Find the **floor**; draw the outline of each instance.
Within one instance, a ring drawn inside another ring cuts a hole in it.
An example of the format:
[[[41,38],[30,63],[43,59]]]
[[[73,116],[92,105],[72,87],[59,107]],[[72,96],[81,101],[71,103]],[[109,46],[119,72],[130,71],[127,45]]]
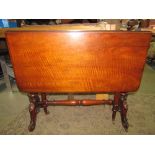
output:
[[[119,134],[155,134],[155,71],[150,67],[146,64],[144,72],[140,89],[135,93],[131,93],[128,98],[128,114],[129,128],[128,132],[125,132],[121,125],[119,113],[117,115],[116,119],[115,124],[112,123],[111,118],[111,107],[102,105],[98,106],[54,106],[48,107],[50,114],[46,116],[42,110],[38,115],[37,120],[37,124],[36,129],[32,132],[28,132],[27,127],[29,123],[28,100],[26,94],[18,92],[15,88],[13,92],[7,92],[4,84],[1,80],[0,87],[0,134],[39,134],[37,135],[46,134],[59,135],[65,134],[69,134],[82,135],[80,134],[88,135]],[[85,98],[86,99],[91,99],[95,98],[95,95],[85,95],[87,96],[79,95],[74,96],[79,99]],[[50,94],[49,98],[56,99],[62,99],[68,97],[63,95],[57,95],[51,96]]]

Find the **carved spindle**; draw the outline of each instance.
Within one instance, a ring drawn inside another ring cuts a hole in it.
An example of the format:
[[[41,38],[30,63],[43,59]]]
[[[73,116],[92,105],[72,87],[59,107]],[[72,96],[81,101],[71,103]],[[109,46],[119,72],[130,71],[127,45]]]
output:
[[[35,101],[36,105],[36,112],[39,113],[40,111],[40,107],[39,102],[40,104],[40,98],[38,94],[34,94],[35,96],[34,95],[36,102]]]
[[[129,123],[128,125],[127,114],[127,109],[128,111],[127,102],[127,95],[129,94],[125,93],[121,93],[120,108],[120,112],[122,124],[125,130],[128,131]]]
[[[41,98],[43,105],[43,107],[45,114],[49,114],[49,111],[47,109],[47,100],[46,93],[41,93]]]
[[[114,123],[117,111],[118,111],[119,107],[120,93],[116,93],[114,96],[113,106],[112,111],[112,119],[113,123]]]

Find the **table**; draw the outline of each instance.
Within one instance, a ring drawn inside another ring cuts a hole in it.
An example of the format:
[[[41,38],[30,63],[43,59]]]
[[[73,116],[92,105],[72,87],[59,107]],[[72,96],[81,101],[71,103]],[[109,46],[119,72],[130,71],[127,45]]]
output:
[[[43,31],[13,31],[6,34],[9,50],[16,75],[16,81],[20,91],[28,93],[30,103],[29,107],[30,119],[29,131],[33,131],[36,124],[38,109],[43,107],[45,114],[48,114],[47,106],[52,105],[91,105],[106,104],[113,105],[112,112],[112,120],[115,121],[116,112],[120,112],[122,125],[127,132],[128,124],[126,116],[127,112],[127,93],[137,91],[140,85],[142,75],[144,67],[147,50],[149,46],[151,36],[151,32],[137,32],[105,31]],[[105,93],[108,92],[114,94],[114,100],[87,100],[89,99],[81,100],[55,100],[49,101],[46,97],[46,93],[74,93]]]
[[[102,30],[102,26],[101,25],[97,23],[93,24],[92,23],[90,24],[70,24],[54,25],[49,26],[45,25],[30,26],[26,26],[15,28],[0,28],[0,39],[5,39],[5,32],[10,31],[20,31],[22,30],[26,31],[33,30],[37,31],[44,30],[50,31],[49,30],[53,31],[51,30]],[[2,61],[1,66],[2,65],[2,70],[4,70],[5,76],[4,75],[5,79],[5,82],[7,86],[7,89],[10,90],[11,90],[10,83],[8,83],[9,81],[9,76],[6,71],[7,66],[5,65],[6,63],[4,62],[4,58],[2,58],[1,63]],[[154,34],[155,36],[155,31],[154,29],[144,28],[140,30],[143,31],[151,31],[153,36]],[[100,95],[98,95],[96,96],[100,98]],[[104,97],[105,97],[107,98],[108,97],[104,95]],[[3,63],[3,66],[2,64]]]

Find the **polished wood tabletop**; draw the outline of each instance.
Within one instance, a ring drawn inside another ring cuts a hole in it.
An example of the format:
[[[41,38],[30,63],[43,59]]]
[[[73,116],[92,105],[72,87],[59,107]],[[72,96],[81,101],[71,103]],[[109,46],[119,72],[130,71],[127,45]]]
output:
[[[20,27],[14,28],[0,28],[0,38],[5,38],[5,32],[12,30],[14,31],[14,30],[18,31],[25,30],[25,31],[32,30],[39,30],[37,31],[42,30],[102,30],[102,26],[99,24],[97,23],[93,24],[95,23],[91,24],[93,23],[89,24],[90,23],[86,24],[69,24],[53,25],[48,26],[46,25],[37,25],[33,26],[35,25],[31,26],[32,25]],[[146,28],[142,28],[141,31],[150,31],[154,36],[155,34],[155,29]]]
[[[139,87],[142,75],[148,48],[151,36],[151,32],[143,32],[99,31],[94,30],[92,31],[13,31],[7,32],[6,34],[11,60],[14,68],[17,84],[21,91],[30,92],[41,92],[64,93],[75,93],[92,92],[96,93],[103,92],[127,92],[136,91]]]

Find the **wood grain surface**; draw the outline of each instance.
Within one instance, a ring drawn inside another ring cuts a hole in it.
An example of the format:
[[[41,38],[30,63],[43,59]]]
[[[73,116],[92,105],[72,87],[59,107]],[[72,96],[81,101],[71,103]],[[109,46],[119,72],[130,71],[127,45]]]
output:
[[[5,33],[8,31],[42,31],[40,30],[44,31],[59,30],[103,30],[103,25],[99,23],[88,23],[84,24],[68,24],[52,25],[27,25],[22,27],[10,28],[0,28],[0,38],[5,38]],[[149,31],[153,34],[151,35],[155,35],[155,29],[147,28],[141,28],[141,31]]]
[[[135,91],[139,88],[141,80],[145,62],[147,51],[152,33],[146,32],[135,32],[89,31],[14,31],[6,33],[7,41],[18,87],[21,91],[28,92],[40,92],[63,93],[81,93],[120,92],[130,92]]]

